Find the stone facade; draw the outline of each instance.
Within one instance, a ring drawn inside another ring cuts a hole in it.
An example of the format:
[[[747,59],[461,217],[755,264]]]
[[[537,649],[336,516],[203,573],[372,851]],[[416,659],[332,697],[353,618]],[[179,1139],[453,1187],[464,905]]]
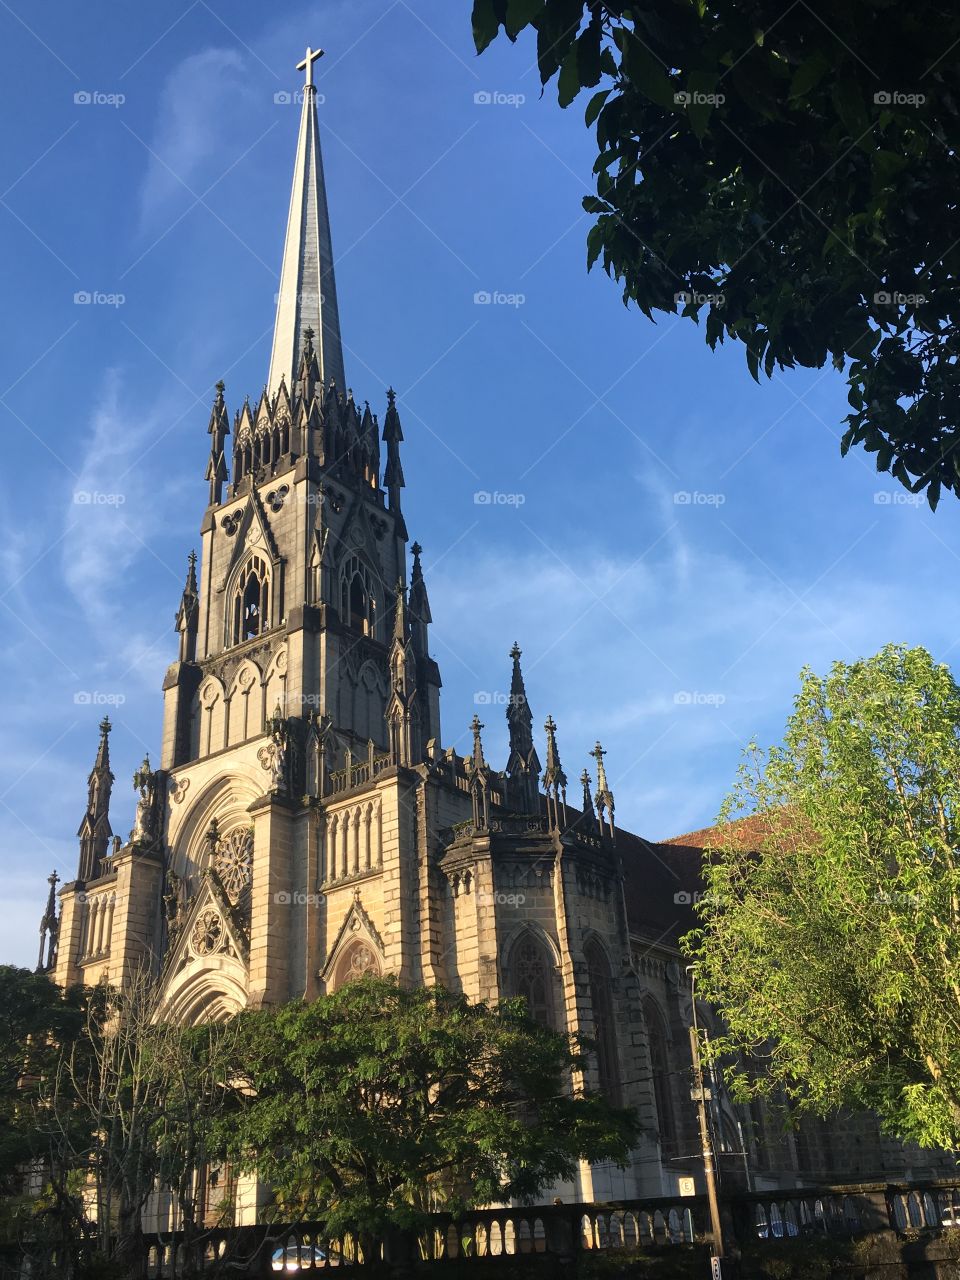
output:
[[[80,835],[80,869],[43,916],[51,945],[41,962],[60,983],[124,982],[144,968],[157,979],[167,1015],[189,1021],[226,1017],[244,1007],[317,996],[362,973],[393,974],[407,984],[441,984],[491,1004],[508,995],[524,995],[537,1018],[596,1043],[584,1083],[640,1110],[643,1134],[629,1169],[585,1166],[559,1196],[588,1200],[675,1192],[678,1179],[702,1168],[690,1092],[691,991],[676,940],[693,923],[685,903],[698,882],[699,849],[693,844],[654,845],[617,828],[600,745],[594,750],[595,781],[584,771],[580,804],[569,803],[553,720],[546,721],[541,769],[517,646],[511,651],[510,754],[503,771],[487,763],[477,717],[467,757],[441,747],[439,669],[429,654],[430,607],[417,543],[410,546],[401,504],[400,417],[391,391],[382,423],[343,388],[339,330],[316,333],[286,296],[280,296],[274,352],[288,350],[292,323],[299,365],[229,419],[221,383],[210,415],[209,501],[202,519],[200,566],[192,555],[176,621],[180,650],[163,683],[164,717],[159,769],[145,761],[135,777],[138,821],[126,843],[110,832],[109,722],[103,723]],[[714,1117],[726,1176],[773,1186],[828,1174],[902,1173],[909,1157],[881,1142],[869,1120],[851,1121],[845,1150],[813,1130],[802,1139],[780,1135],[771,1116],[734,1107],[714,1081]],[[320,280],[329,315],[336,312],[328,227],[322,254],[308,228],[326,215],[312,86],[306,87],[283,278]],[[314,183],[312,222],[296,213]]]

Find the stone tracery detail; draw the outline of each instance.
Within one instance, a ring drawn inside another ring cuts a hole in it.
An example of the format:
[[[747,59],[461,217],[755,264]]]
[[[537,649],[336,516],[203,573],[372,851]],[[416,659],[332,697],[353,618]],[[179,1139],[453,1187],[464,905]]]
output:
[[[236,905],[248,887],[252,878],[253,832],[248,828],[240,828],[231,833],[219,842],[214,855],[214,867],[230,902]]]
[[[207,908],[200,913],[195,922],[191,937],[191,944],[194,951],[200,957],[210,956],[222,950],[226,942],[226,933],[223,920],[219,912],[212,908]]]

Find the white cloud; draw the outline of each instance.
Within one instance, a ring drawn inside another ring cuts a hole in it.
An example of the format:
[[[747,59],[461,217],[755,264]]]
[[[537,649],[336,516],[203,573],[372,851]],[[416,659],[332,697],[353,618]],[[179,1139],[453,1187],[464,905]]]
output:
[[[935,622],[923,613],[929,587],[921,581],[901,584],[896,596],[867,569],[845,568],[829,574],[802,600],[807,586],[777,579],[731,538],[723,552],[718,539],[705,546],[675,532],[641,562],[561,547],[555,555],[530,539],[526,550],[475,549],[459,563],[459,548],[432,573],[425,564],[434,620],[435,652],[444,677],[443,740],[466,750],[470,717],[477,710],[487,725],[483,739],[490,764],[502,768],[507,754],[503,694],[509,690],[510,666],[506,653],[515,638],[524,650],[523,666],[542,756],[543,720],[550,712],[558,723],[560,751],[572,788],[584,765],[595,771],[588,753],[598,736],[608,752],[607,767],[623,824],[660,839],[711,822],[734,776],[742,747],[754,736],[776,742],[789,713],[799,671],[806,663],[823,670],[832,661],[872,653],[889,641],[904,640],[946,650],[956,632],[958,608]],[[903,621],[923,618],[924,631]]]
[[[161,566],[149,548],[175,479],[165,484],[155,468],[143,465],[142,456],[164,427],[167,417],[159,406],[147,415],[124,400],[120,372],[110,369],[92,418],[89,437],[67,504],[61,562],[64,581],[101,650],[104,674],[115,679],[133,670],[156,683],[158,662],[152,651],[159,642],[168,642],[169,623],[161,636],[143,635],[130,629],[130,597],[126,589],[133,566],[142,564],[153,577]]]
[[[235,48],[214,47],[190,56],[177,65],[166,81],[161,94],[157,128],[149,144],[152,154],[140,194],[140,230],[152,230],[171,216],[172,206],[187,208],[195,198],[222,174],[232,158],[236,144],[237,118],[250,94],[244,79],[244,58]]]

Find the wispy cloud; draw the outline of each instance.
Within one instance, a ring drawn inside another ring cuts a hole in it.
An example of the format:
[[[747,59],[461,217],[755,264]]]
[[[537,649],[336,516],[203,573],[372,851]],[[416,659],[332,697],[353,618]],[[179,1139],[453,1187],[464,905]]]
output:
[[[62,576],[85,622],[112,668],[114,676],[142,670],[144,677],[156,680],[156,659],[150,656],[157,640],[132,628],[128,584],[135,565],[154,578],[164,570],[149,546],[160,527],[163,509],[174,483],[156,475],[156,469],[138,466],[139,455],[165,424],[166,416],[159,405],[145,417],[141,407],[124,397],[121,373],[114,369],[107,372],[101,396],[93,413],[88,438],[66,506],[61,554]]]
[[[187,57],[170,73],[161,91],[156,130],[147,141],[151,154],[140,194],[140,224],[142,233],[154,234],[175,216],[179,207],[189,207],[194,198],[191,191],[199,195],[224,172],[236,148],[238,115],[252,98],[252,91],[245,85],[244,56],[234,47],[213,47]]]

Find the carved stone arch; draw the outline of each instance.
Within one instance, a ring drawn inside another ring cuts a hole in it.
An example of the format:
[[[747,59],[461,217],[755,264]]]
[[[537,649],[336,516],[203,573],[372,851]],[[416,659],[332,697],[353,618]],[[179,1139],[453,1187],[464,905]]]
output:
[[[263,703],[265,719],[273,715],[276,705],[280,706],[282,714],[300,714],[302,707],[287,708],[286,687],[288,655],[286,645],[282,645],[273,656],[268,666],[264,680],[264,696]]]
[[[357,737],[363,740],[371,739],[382,746],[385,742],[385,711],[387,699],[387,688],[382,672],[373,660],[368,659],[360,666],[354,686],[353,701],[352,728]]]
[[[250,825],[249,807],[262,793],[262,785],[251,767],[249,773],[239,771],[215,778],[195,796],[169,835],[170,852],[169,863],[171,870],[182,879],[195,878],[205,868],[209,849],[207,836],[214,818],[221,833],[227,834],[236,828]]]
[[[216,676],[209,673],[201,683],[192,701],[191,716],[191,759],[196,759],[221,749],[226,745],[226,715],[224,686]]]
[[[202,1022],[224,1021],[246,1007],[248,1000],[248,981],[245,967],[236,957],[219,955],[210,960],[194,960],[176,973],[164,989],[159,1015],[181,1025],[195,1025]]]
[[[381,976],[382,971],[379,957],[373,945],[364,939],[352,939],[342,951],[334,967],[330,990],[336,990],[347,982],[363,976]]]
[[[273,568],[269,552],[265,546],[248,547],[246,554],[239,557],[228,578],[225,595],[224,642],[227,647],[242,643],[270,629],[273,600]]]
[[[546,933],[532,922],[527,922],[514,931],[504,943],[502,963],[502,986],[508,996],[524,996],[530,1015],[536,1020],[555,1029],[563,1029],[565,1023],[559,969],[559,955],[556,946]]]
[[[259,665],[247,657],[240,665],[230,686],[227,715],[227,745],[231,746],[258,735],[262,730],[264,717],[263,700],[263,673]]]
[[[385,960],[385,949],[382,938],[373,922],[364,909],[358,891],[345,917],[330,949],[326,960],[318,975],[325,985],[328,992],[333,991],[344,982],[367,973],[380,975],[384,972]]]
[[[362,634],[377,639],[383,639],[384,616],[386,611],[386,599],[380,571],[361,545],[351,548],[342,558],[337,568],[337,605],[343,624]]]

